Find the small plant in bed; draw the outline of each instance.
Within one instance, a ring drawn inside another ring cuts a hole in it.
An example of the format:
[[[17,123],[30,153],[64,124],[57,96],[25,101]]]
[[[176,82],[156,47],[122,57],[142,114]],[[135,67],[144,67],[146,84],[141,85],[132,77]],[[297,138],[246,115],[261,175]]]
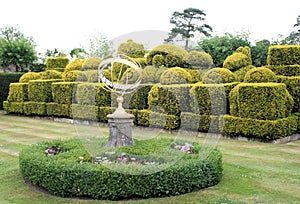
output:
[[[33,184],[45,189],[54,194],[63,197],[89,197],[95,199],[116,200],[134,198],[162,197],[182,194],[191,192],[211,186],[216,185],[221,179],[223,172],[221,152],[215,148],[211,149],[204,147],[199,143],[189,143],[182,141],[176,141],[164,138],[155,138],[150,140],[135,140],[135,145],[116,148],[101,148],[101,154],[91,156],[78,139],[64,140],[58,140],[43,142],[23,149],[20,153],[19,161],[22,174],[24,178],[28,180]],[[209,151],[205,156],[201,153]]]

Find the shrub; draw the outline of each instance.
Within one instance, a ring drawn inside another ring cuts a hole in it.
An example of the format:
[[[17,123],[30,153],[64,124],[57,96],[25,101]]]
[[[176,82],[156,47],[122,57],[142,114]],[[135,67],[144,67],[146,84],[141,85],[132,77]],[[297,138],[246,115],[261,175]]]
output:
[[[180,67],[184,67],[187,65],[186,64],[183,59],[188,53],[187,51],[180,47],[174,45],[168,44],[162,44],[164,45],[160,45],[152,49],[149,53],[147,57],[147,64],[152,65],[154,65],[153,62],[154,57],[157,55],[162,55],[162,61],[164,66],[169,67],[176,67],[176,66]]]
[[[46,66],[48,70],[49,67],[50,69],[53,68],[65,68],[69,62],[69,59],[65,57],[56,57],[52,58],[48,58],[46,62]]]
[[[9,87],[9,94],[7,98],[7,101],[12,102],[21,102],[28,101],[28,83],[11,83]]]
[[[85,59],[76,59],[70,63],[66,66],[65,71],[66,72],[77,70],[80,70],[82,67],[85,61]]]
[[[163,72],[167,70],[167,68],[157,68],[153,66],[146,66],[142,71],[142,83],[158,83],[160,80],[160,78]]]
[[[24,114],[27,115],[38,115],[43,116],[47,115],[46,107],[46,103],[44,102],[39,102],[27,101],[29,102],[24,102],[23,104]]]
[[[191,79],[190,83],[195,83],[200,82],[202,81],[202,77],[203,75],[206,71],[199,69],[198,70],[192,69],[184,69],[191,75]]]
[[[252,64],[252,60],[251,51],[249,46],[243,46],[245,47],[241,46],[235,50],[237,51],[235,52],[241,53],[247,56],[250,62],[250,64]]]
[[[70,117],[71,115],[71,106],[68,104],[49,103],[47,103],[46,106],[46,111],[48,116],[53,116],[66,117]]]
[[[276,75],[291,76],[300,76],[300,61],[299,64],[291,65],[271,65],[265,66],[268,68],[272,70]]]
[[[179,127],[183,130],[195,131],[204,132],[216,133],[220,133],[221,129],[221,127],[219,127],[219,124],[220,116],[212,115],[201,115],[188,112],[182,112],[180,117],[181,121],[181,126]]]
[[[191,110],[191,102],[190,87],[192,86],[185,84],[187,85],[154,85],[151,89],[149,93],[148,98],[149,109],[154,112],[158,112],[162,114],[173,115],[178,117],[179,119],[181,112],[190,112]]]
[[[267,61],[268,65],[292,65],[299,64],[300,60],[300,45],[277,45],[275,46],[271,46],[269,47]]]
[[[294,104],[292,96],[288,92],[286,88],[285,84],[271,83],[242,83],[233,88],[229,95],[230,107],[230,114],[233,116],[245,118],[249,118],[261,120],[275,120],[286,117],[290,116]]]
[[[133,94],[129,101],[129,108],[132,109],[142,110],[143,109],[148,109],[148,95],[150,91],[153,86],[154,85],[141,84]],[[126,99],[125,100],[126,102]]]
[[[123,74],[121,80],[121,82],[125,84],[127,83],[128,85],[132,85],[137,82],[140,81],[141,81],[141,77],[142,77],[141,73],[139,73],[136,69],[132,68],[130,68],[128,69]]]
[[[154,56],[152,60],[152,65],[156,67],[161,67],[166,65],[165,58],[162,54],[158,54]]]
[[[94,70],[90,71],[86,71],[84,72],[88,79],[88,82],[92,83],[96,83],[99,82],[98,72],[97,70]]]
[[[4,101],[3,104],[4,109],[7,113],[11,113],[22,114],[24,113],[23,106],[23,102],[14,102]]]
[[[137,120],[137,124],[140,126],[155,128],[162,128],[167,130],[171,130],[178,129],[180,124],[180,120],[179,117],[173,115],[163,114],[146,110],[139,110],[138,113]]]
[[[294,100],[294,103],[293,112],[299,112],[300,114],[300,85],[299,87],[300,81],[300,76],[298,77],[291,77],[281,76],[277,76],[278,82],[286,84],[287,89],[289,93],[290,93]]]
[[[0,109],[3,109],[3,100],[4,102],[7,98],[9,93],[9,89],[10,83],[18,82],[20,77],[24,74],[22,73],[0,73]]]
[[[223,67],[228,69],[232,71],[235,71],[243,67],[245,67],[251,65],[251,60],[245,54],[238,52],[236,52],[226,58],[223,64]]]
[[[146,67],[147,65],[147,59],[143,57],[138,57],[140,58],[135,58],[135,59],[142,68]]]
[[[88,58],[82,65],[82,70],[98,70],[98,68],[100,64],[102,61],[102,59],[97,57],[91,57],[93,58]]]
[[[214,68],[204,73],[203,80],[205,84],[217,84],[228,83],[235,82],[236,80],[235,76],[230,70],[223,68]]]
[[[191,109],[190,111],[183,111],[186,112],[191,112],[195,114],[204,115],[223,115],[227,113],[229,113],[229,106],[228,97],[229,93],[237,84],[238,83],[218,84],[204,84],[199,83],[192,85],[190,92],[191,97],[192,95],[192,102],[190,103]]]
[[[234,74],[236,76],[236,80],[240,82],[243,82],[244,80],[244,78],[247,72],[253,68],[254,68],[256,67],[252,65],[248,65],[248,66],[241,68],[240,69],[235,71]]]
[[[20,77],[19,82],[24,83],[26,83],[30,81],[31,80],[37,80],[41,78],[40,74],[35,72],[28,72],[24,74]]]
[[[140,58],[144,57],[145,53],[145,50],[144,45],[133,41],[134,40],[128,40],[127,42],[123,43],[120,44],[118,48],[118,52],[126,55],[133,58]]]
[[[179,67],[173,67],[175,68],[170,68],[168,69],[164,72],[163,73],[160,78],[160,83],[164,85],[179,84],[187,84],[192,82],[192,77],[190,73],[184,69]]]
[[[273,82],[277,82],[277,79],[275,74],[269,69],[264,67],[259,67],[261,68],[254,68],[248,71],[245,76],[244,81],[244,82],[251,83],[256,83]]]
[[[48,70],[46,71],[40,72],[39,75],[40,75],[40,79],[44,80],[49,79],[62,79],[62,74],[60,72],[53,70]]]
[[[71,117],[78,119],[85,119],[94,121],[98,121],[99,115],[99,107],[97,106],[92,105],[88,105],[72,104],[72,115]]]
[[[80,163],[78,157],[83,156],[85,161],[90,161],[89,155],[79,140],[59,140],[41,143],[24,148],[20,153],[19,160],[20,169],[22,176],[33,184],[45,189],[58,196],[67,197],[87,197],[105,200],[116,200],[132,198],[136,197],[143,198],[170,196],[191,192],[211,186],[215,185],[221,180],[223,172],[222,161],[222,156],[219,150],[215,149],[210,149],[208,156],[204,158],[199,154],[193,156],[184,152],[182,153],[183,157],[173,165],[167,167],[163,164],[154,165],[146,165],[122,164],[117,166],[111,165],[109,167],[103,164],[95,164],[91,162]],[[171,145],[173,140],[167,139],[160,139],[159,141],[151,140],[149,143],[135,142],[140,145],[134,149],[126,147],[125,151],[137,155],[149,155],[163,143],[166,147]],[[44,151],[51,147],[59,147],[64,151],[52,156],[47,156]],[[201,147],[198,143],[193,143],[193,145],[198,152]],[[161,168],[162,170],[151,174],[155,168]],[[123,174],[117,170],[113,169],[114,167],[122,170]],[[152,147],[149,150],[143,146]],[[170,151],[178,151],[170,148]],[[131,172],[139,172],[135,174]],[[202,151],[209,151],[204,149]]]
[[[250,139],[256,139],[260,141],[267,142],[286,137],[295,134],[297,130],[297,116],[288,116],[290,117],[274,120],[260,120],[248,118],[244,118],[226,115],[223,121],[224,123],[222,130],[222,134],[226,136],[233,137],[240,137],[238,136],[246,137]]]
[[[61,73],[63,73],[65,69],[66,68],[46,68],[46,71],[51,70],[57,71]]]
[[[76,100],[78,104],[83,105],[88,105],[105,106],[103,107],[111,106],[111,93],[107,91],[102,88],[105,85],[98,83],[82,83],[84,84],[80,84],[77,86],[76,95]]]
[[[35,80],[29,81],[28,88],[28,97],[29,101],[38,102],[52,102],[52,93],[51,84],[54,82],[58,82],[62,80],[57,79],[53,79],[51,80]]]
[[[202,52],[194,50],[190,52],[184,57],[184,61],[189,64],[189,68],[194,69],[208,69],[213,67],[213,60],[210,54],[206,53],[207,52]]]
[[[69,82],[84,82],[88,81],[88,79],[84,72],[78,70],[74,70],[72,71],[64,72],[62,75],[62,76],[64,80],[64,81]]]
[[[53,101],[58,104],[69,104],[69,105],[76,102],[75,98],[76,92],[76,86],[80,83],[74,82],[56,82],[51,85]]]
[[[99,116],[98,121],[100,122],[107,123],[108,121],[107,115],[110,114],[112,114],[115,110],[115,108],[113,107],[99,107],[98,112],[98,118]]]

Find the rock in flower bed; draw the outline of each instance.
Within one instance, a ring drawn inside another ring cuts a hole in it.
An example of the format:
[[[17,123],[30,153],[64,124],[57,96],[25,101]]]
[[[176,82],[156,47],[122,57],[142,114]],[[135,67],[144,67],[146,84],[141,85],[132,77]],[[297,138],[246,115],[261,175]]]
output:
[[[110,149],[103,149],[102,155],[90,155],[77,138],[71,140],[58,140],[45,142],[23,149],[20,153],[20,167],[23,177],[28,180],[33,184],[43,188],[56,195],[63,197],[88,197],[96,199],[104,199],[115,200],[126,199],[135,197],[140,198],[159,197],[177,195],[194,191],[211,186],[216,185],[221,179],[223,170],[221,153],[216,149],[207,149],[196,143],[175,142],[170,139],[154,139],[146,141],[135,141],[135,146]],[[208,156],[203,157],[202,151],[210,151]]]

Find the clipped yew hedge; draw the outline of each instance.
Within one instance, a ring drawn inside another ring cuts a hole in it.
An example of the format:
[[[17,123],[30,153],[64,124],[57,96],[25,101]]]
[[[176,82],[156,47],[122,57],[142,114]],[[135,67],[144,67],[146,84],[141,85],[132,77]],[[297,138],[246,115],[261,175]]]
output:
[[[63,141],[59,140],[48,142],[44,142],[24,148],[20,153],[19,160],[20,169],[23,177],[32,183],[58,196],[65,197],[88,197],[96,199],[109,200],[117,200],[133,198],[144,198],[173,196],[196,191],[218,184],[222,177],[223,172],[222,161],[222,156],[219,150],[213,149],[209,149],[209,155],[205,158],[200,154],[203,150],[197,142],[192,144],[198,149],[199,153],[192,155],[183,152],[181,159],[171,165],[167,164],[147,165],[123,164],[111,164],[122,171],[114,170],[108,165],[89,162],[90,156],[78,140],[72,139]],[[44,151],[51,147],[56,148],[60,147],[61,152],[53,156],[48,156]],[[145,148],[134,148],[135,155],[148,154]],[[172,144],[172,140],[167,139],[161,139],[160,142]],[[79,157],[85,157],[85,162],[81,163]],[[161,168],[161,170],[153,172],[153,169]],[[126,146],[126,152],[131,151]],[[174,149],[168,151],[180,151]],[[156,148],[151,148],[152,151]]]
[[[269,142],[295,134],[297,132],[298,124],[298,116],[290,116],[285,118],[274,120],[261,120],[249,118],[244,118],[226,115],[222,121],[223,123],[221,131],[222,131],[222,135],[230,137],[240,137],[238,136],[246,137],[250,139],[256,139],[263,142]]]
[[[51,87],[52,83],[61,81],[63,80],[57,79],[51,79],[47,80],[35,80],[29,81],[28,88],[28,99],[29,101],[38,102],[52,102],[52,91]]]
[[[45,116],[47,114],[46,103],[47,102],[42,102],[26,101],[28,102],[24,102],[23,105],[24,114],[27,115],[34,115]]]
[[[21,102],[28,101],[28,83],[11,83],[9,87],[9,93],[7,99],[7,101],[12,102]]]
[[[293,112],[299,112],[300,114],[300,76],[294,77],[281,76],[277,76],[278,80],[278,82],[284,83],[286,86],[289,93],[290,93],[294,100],[294,103]]]
[[[276,75],[291,76],[300,76],[300,62],[297,63],[299,64],[291,65],[267,65],[266,67],[272,70]]]
[[[269,69],[264,67],[260,67],[258,68],[254,68],[248,71],[245,76],[244,78],[244,82],[250,83],[254,83],[271,82],[277,82],[277,78],[274,72],[273,72]]]
[[[268,65],[292,65],[299,64],[300,60],[300,45],[273,45],[275,46],[270,46],[268,52],[267,61]]]
[[[242,83],[233,88],[229,95],[230,107],[230,115],[243,118],[247,118],[263,120],[275,120],[286,117],[290,116],[293,106],[294,102],[292,96],[289,94],[285,84],[279,83]]]

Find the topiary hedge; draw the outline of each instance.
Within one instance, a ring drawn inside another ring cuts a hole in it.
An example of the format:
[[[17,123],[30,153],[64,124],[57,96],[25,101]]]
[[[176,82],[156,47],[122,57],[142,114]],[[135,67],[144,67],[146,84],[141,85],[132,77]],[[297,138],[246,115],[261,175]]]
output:
[[[64,72],[62,75],[62,78],[65,80],[63,81],[70,82],[87,82],[88,80],[87,75],[82,71],[77,70],[73,70],[73,71]]]
[[[92,58],[88,58],[82,65],[82,70],[98,70],[98,68],[99,66],[102,61],[102,59],[97,57],[90,57]]]
[[[126,55],[133,58],[140,58],[144,57],[145,53],[145,49],[143,44],[135,42],[132,40],[127,40],[127,42],[121,43],[118,48],[118,52]]]
[[[23,104],[24,114],[27,115],[36,115],[45,116],[47,114],[46,103],[47,102],[41,102],[27,101],[29,102],[24,102]]]
[[[294,103],[293,112],[299,112],[300,114],[300,80],[300,76],[296,77],[278,76],[277,75],[278,82],[283,83],[285,84],[289,93],[290,93],[294,100]]]
[[[213,60],[210,54],[206,53],[207,52],[202,52],[194,50],[193,50],[186,55],[183,60],[188,64],[190,69],[208,69],[213,67]]]
[[[175,66],[182,67],[186,67],[187,65],[183,59],[188,53],[187,51],[180,47],[174,45],[168,44],[164,44],[156,47],[151,50],[147,56],[147,63],[148,65],[152,65],[170,67],[177,67]],[[159,55],[159,59],[154,60],[155,55]]]
[[[266,67],[272,70],[276,75],[291,76],[300,76],[300,62],[297,63],[299,64],[291,65],[267,65]]]
[[[77,70],[81,70],[82,67],[85,62],[85,59],[75,59],[75,60],[71,62],[66,66],[65,71],[66,72]]]
[[[46,65],[47,69],[58,68],[64,68],[68,65],[66,64],[69,64],[69,59],[65,57],[56,57],[52,58],[48,58],[46,62]]]
[[[3,103],[3,107],[6,112],[9,113],[23,114],[24,112],[23,106],[23,102],[14,102],[4,101]]]
[[[83,119],[95,121],[98,121],[99,117],[99,108],[98,106],[90,105],[72,104],[71,109],[72,109],[72,113],[71,117],[77,119]]]
[[[235,71],[243,67],[245,67],[251,65],[251,61],[248,56],[240,52],[236,52],[229,56],[224,60],[223,67],[228,69],[232,71]]]
[[[51,87],[52,83],[61,81],[63,80],[56,79],[53,79],[49,80],[35,80],[29,81],[28,88],[28,99],[29,101],[38,102],[52,102],[52,91]]]
[[[205,151],[205,147],[201,147],[198,143],[193,143],[195,154],[193,155],[175,149],[169,148],[169,152],[175,152],[183,157],[172,165],[162,163],[154,165],[118,164],[108,164],[94,163],[90,162],[90,156],[78,140],[61,140],[41,143],[24,148],[20,153],[19,160],[20,169],[23,177],[32,183],[58,196],[65,197],[88,197],[96,199],[109,200],[116,200],[134,198],[143,198],[160,197],[177,195],[191,192],[215,185],[221,180],[223,172],[221,152],[215,149],[209,149],[209,155],[205,158],[201,155],[201,151]],[[136,145],[134,149],[126,147],[118,151],[134,152],[135,155],[145,155],[153,153],[162,143],[169,147],[173,140],[167,139],[158,139],[148,142],[136,141]],[[48,148],[52,148],[58,152],[49,157],[45,152]],[[156,172],[153,170],[160,168],[162,169]],[[81,163],[79,157],[84,157]],[[115,170],[113,168],[122,170],[121,171]],[[153,148],[145,148],[145,146]]]
[[[236,80],[239,82],[243,82],[246,74],[247,74],[248,71],[256,67],[252,65],[248,65],[248,66],[241,68],[240,69],[233,72],[236,77]]]
[[[292,65],[299,64],[300,60],[300,45],[276,45],[274,46],[270,46],[268,52],[267,61],[268,65]]]
[[[28,101],[28,83],[11,83],[9,86],[9,93],[7,99],[7,101],[12,102],[21,102]]]
[[[141,84],[135,92],[134,92],[132,96],[128,101],[130,101],[129,104],[129,109],[134,109],[139,110],[148,109],[148,95],[150,91],[153,86],[154,85],[146,84]],[[127,101],[126,98],[125,101]]]
[[[238,136],[246,137],[250,139],[257,139],[263,142],[268,142],[295,134],[297,131],[298,121],[297,116],[291,116],[275,120],[260,120],[249,118],[244,118],[226,115],[223,121],[224,123],[222,126],[222,133],[224,136],[235,137],[240,137]]]
[[[244,78],[244,82],[249,83],[262,83],[273,82],[277,82],[277,78],[274,72],[273,72],[269,69],[264,67],[260,67],[258,68],[254,68],[248,71],[245,76]]]
[[[68,118],[72,116],[71,104],[65,104],[51,103],[47,103],[46,106],[46,112],[48,116],[55,116],[62,117],[66,117]]]
[[[163,72],[167,70],[167,68],[159,68],[152,66],[146,66],[142,71],[142,80],[141,82],[146,84],[147,83],[159,83],[160,79],[161,76]]]
[[[37,80],[41,78],[40,74],[35,72],[28,72],[24,74],[20,77],[19,82],[24,83],[26,83],[30,81],[31,80]]]
[[[230,109],[230,115],[243,118],[248,118],[262,120],[275,120],[283,118],[290,116],[293,106],[294,102],[292,96],[288,92],[285,84],[273,83],[242,83],[233,88],[229,95]]]
[[[175,68],[170,68],[163,72],[160,78],[160,83],[164,85],[179,84],[188,84],[192,82],[192,77],[190,73],[184,69],[179,67],[173,67]]]
[[[206,84],[218,84],[227,83],[231,83],[236,81],[236,77],[235,76],[230,70],[223,68],[214,68],[212,69],[207,71],[203,76],[203,82]]]
[[[54,70],[46,70],[48,71],[44,71],[39,73],[40,77],[40,79],[44,80],[51,79],[62,79],[62,75],[61,72]]]
[[[56,83],[52,83],[51,87],[52,93],[53,101],[58,104],[69,104],[76,103],[75,97],[76,93],[76,86],[80,83],[76,82],[54,82]]]

